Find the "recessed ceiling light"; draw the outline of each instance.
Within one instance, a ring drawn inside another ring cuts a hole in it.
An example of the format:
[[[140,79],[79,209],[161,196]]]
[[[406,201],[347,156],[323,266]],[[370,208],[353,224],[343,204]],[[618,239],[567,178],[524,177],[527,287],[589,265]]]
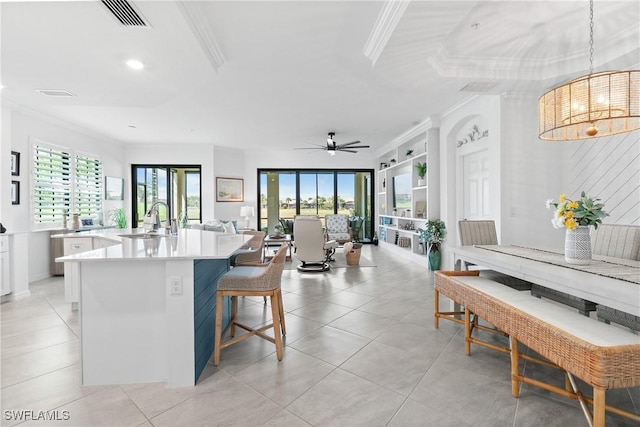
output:
[[[126,65],[132,69],[136,70],[140,70],[144,68],[144,64],[140,61],[136,59],[130,59],[126,61]]]

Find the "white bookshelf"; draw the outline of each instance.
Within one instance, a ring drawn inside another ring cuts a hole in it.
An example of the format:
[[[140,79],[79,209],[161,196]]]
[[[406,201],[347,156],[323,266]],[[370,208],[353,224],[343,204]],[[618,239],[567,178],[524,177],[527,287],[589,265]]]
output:
[[[439,133],[437,129],[429,129],[413,137],[378,156],[377,189],[377,207],[378,217],[377,230],[380,244],[389,246],[401,253],[416,257],[422,256],[426,258],[426,250],[423,246],[416,229],[423,228],[428,220],[438,218],[439,214],[438,168],[439,138]],[[401,176],[404,181],[410,179],[410,203],[403,199],[402,206],[394,206],[393,183],[395,178]],[[417,163],[427,163],[427,170],[424,180],[420,180],[417,171]],[[407,150],[412,150],[412,154],[407,154]]]

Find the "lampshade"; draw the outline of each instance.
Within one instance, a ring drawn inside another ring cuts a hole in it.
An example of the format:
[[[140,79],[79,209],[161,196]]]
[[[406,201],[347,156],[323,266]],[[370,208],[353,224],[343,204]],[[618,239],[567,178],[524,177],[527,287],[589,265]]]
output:
[[[254,208],[251,206],[243,206],[241,207],[240,216],[243,217],[253,217],[254,215]]]
[[[580,77],[546,93],[539,99],[539,137],[544,140],[566,141],[606,136],[640,129],[640,69],[631,71],[614,71],[595,73]]]

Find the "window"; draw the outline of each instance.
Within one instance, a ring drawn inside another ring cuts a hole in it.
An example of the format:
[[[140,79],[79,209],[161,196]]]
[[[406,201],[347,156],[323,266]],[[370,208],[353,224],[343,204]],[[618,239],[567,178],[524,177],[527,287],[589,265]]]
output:
[[[100,160],[81,154],[74,155],[72,151],[46,144],[38,143],[33,146],[33,222],[35,228],[45,228],[61,225],[63,221],[63,217],[70,212],[79,213],[81,217],[100,217],[102,208],[102,164]]]
[[[201,173],[199,165],[132,165],[132,175],[134,179],[132,185],[132,201],[134,208],[132,223],[132,228],[142,227],[145,214],[156,202],[166,203],[169,208],[169,213],[163,206],[158,209],[161,222],[166,223],[173,217],[183,224],[190,222],[198,223],[202,221],[201,206]]]
[[[258,192],[260,201],[258,223],[261,230],[271,232],[276,224],[282,224],[288,233],[296,215],[318,215],[324,221],[324,215],[337,213],[349,215],[355,239],[362,241],[371,241],[373,234],[371,195],[373,191],[372,170],[324,170],[258,169]]]

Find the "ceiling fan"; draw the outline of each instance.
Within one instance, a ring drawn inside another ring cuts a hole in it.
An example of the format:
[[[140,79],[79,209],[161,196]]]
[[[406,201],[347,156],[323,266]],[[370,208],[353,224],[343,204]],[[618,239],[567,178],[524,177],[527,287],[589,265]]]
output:
[[[314,144],[316,146],[314,147],[295,148],[302,150],[306,149],[311,150],[319,150],[326,151],[332,156],[336,154],[336,152],[342,152],[357,153],[356,148],[370,148],[370,145],[356,145],[361,143],[361,141],[354,141],[342,144],[336,144],[333,138],[335,136],[335,132],[329,132],[326,145]]]

